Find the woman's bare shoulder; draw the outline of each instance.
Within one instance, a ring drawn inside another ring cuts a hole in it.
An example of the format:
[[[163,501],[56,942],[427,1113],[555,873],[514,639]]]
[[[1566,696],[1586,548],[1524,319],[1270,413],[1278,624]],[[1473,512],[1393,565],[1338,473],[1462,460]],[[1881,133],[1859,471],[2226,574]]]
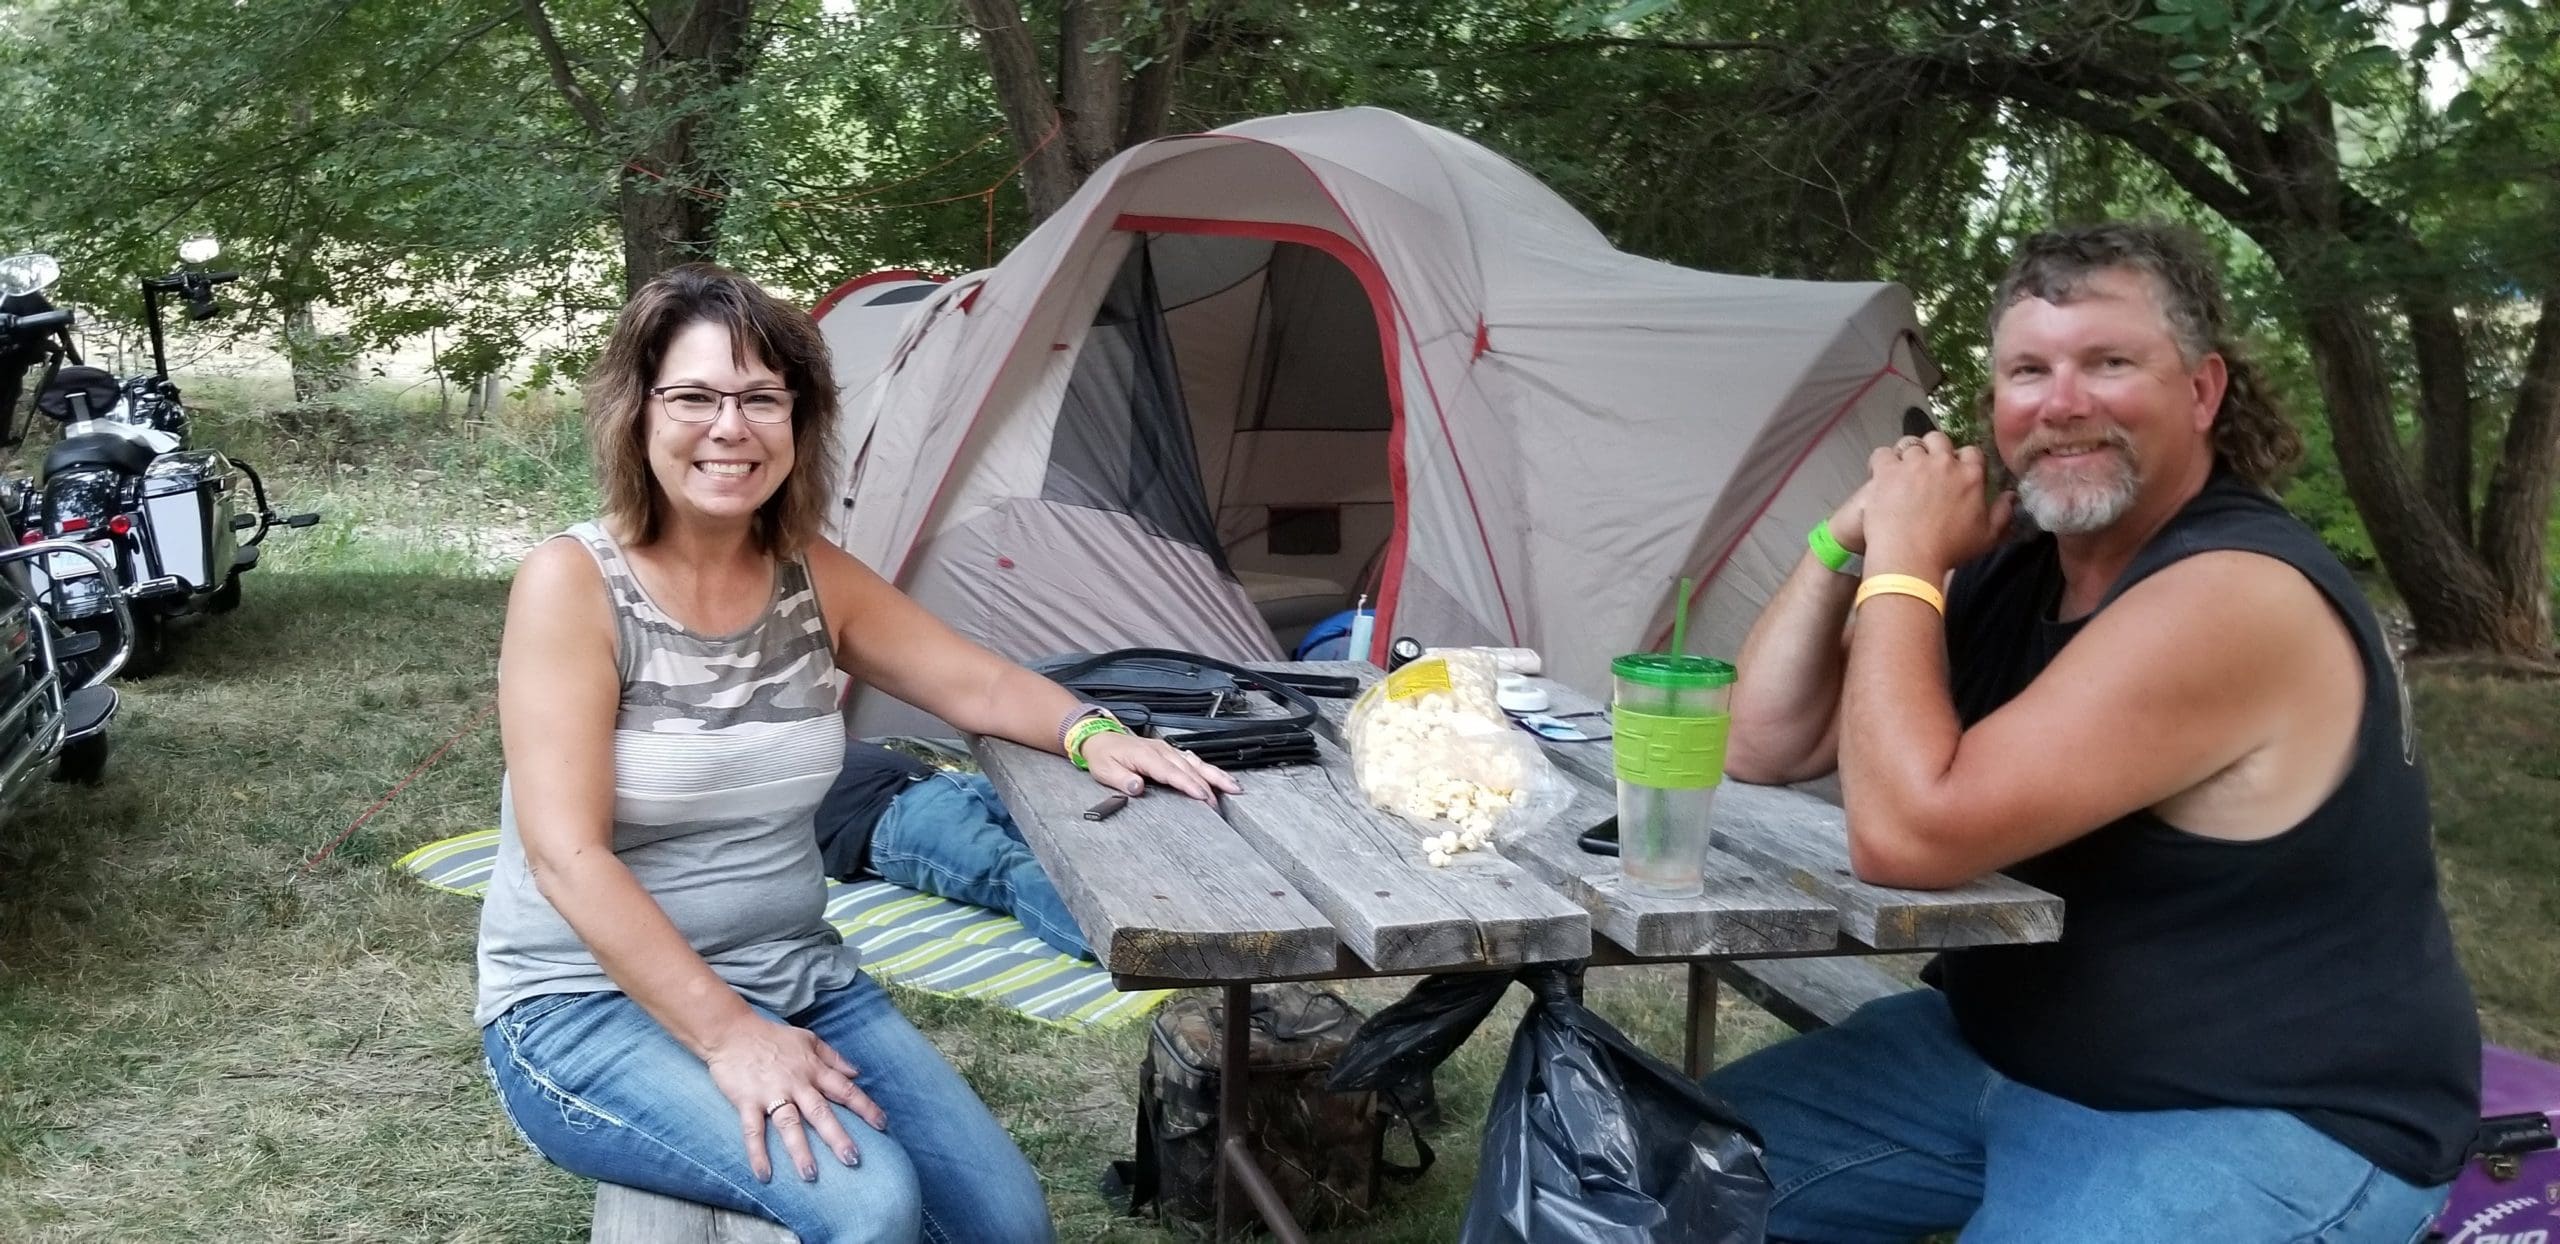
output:
[[[513,577],[509,602],[510,623],[537,621],[557,625],[609,624],[609,610],[602,571],[595,558],[576,537],[564,534],[545,541],[526,554]]]

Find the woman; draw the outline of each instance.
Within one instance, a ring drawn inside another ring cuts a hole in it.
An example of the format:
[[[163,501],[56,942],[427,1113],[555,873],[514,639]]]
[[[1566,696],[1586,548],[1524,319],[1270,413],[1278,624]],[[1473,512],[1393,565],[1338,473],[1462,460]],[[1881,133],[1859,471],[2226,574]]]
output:
[[[823,918],[824,882],[811,816],[842,762],[840,702],[850,674],[966,729],[1070,754],[1106,785],[1135,795],[1151,780],[1203,799],[1238,787],[1228,775],[1081,707],[1065,690],[962,639],[849,556],[816,537],[838,395],[813,321],[731,271],[692,263],[653,279],[625,308],[589,383],[586,406],[605,513],[529,554],[513,585],[500,663],[505,780],[499,853],[480,929],[477,1023],[504,1108],[539,1151],[574,1173],[770,1217],[809,1241],[946,1241],[979,1244],[1051,1238],[1037,1177],[999,1124],[869,977]],[[793,1172],[773,1177],[776,1141]]]

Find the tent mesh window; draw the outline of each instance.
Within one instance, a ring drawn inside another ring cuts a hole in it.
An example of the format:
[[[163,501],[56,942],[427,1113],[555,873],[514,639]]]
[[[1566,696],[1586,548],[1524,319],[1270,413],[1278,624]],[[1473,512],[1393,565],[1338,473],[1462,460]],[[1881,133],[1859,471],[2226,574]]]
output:
[[[1135,245],[1109,288],[1069,376],[1042,493],[1044,500],[1131,515],[1152,533],[1194,546],[1213,558],[1222,572],[1231,574],[1204,496],[1188,412],[1157,293],[1149,247]]]

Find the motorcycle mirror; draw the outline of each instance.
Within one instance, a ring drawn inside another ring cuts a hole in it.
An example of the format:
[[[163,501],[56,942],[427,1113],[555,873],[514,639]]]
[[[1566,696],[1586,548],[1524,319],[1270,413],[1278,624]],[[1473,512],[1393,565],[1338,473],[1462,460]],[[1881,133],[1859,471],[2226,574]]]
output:
[[[179,256],[182,262],[190,265],[210,262],[220,254],[220,246],[217,240],[209,235],[197,235],[186,240],[179,248]]]
[[[30,252],[0,258],[0,297],[12,297],[40,292],[54,284],[59,279],[59,265],[53,257],[44,253]]]

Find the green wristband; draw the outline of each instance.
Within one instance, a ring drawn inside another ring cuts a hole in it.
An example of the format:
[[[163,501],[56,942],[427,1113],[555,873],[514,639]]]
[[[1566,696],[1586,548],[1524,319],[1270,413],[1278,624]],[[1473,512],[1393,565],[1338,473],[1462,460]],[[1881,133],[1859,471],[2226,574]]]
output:
[[[1127,728],[1115,718],[1106,713],[1086,718],[1076,723],[1067,736],[1063,749],[1066,756],[1079,770],[1090,770],[1084,755],[1084,748],[1094,736],[1109,733],[1128,734]]]
[[[1807,543],[1812,554],[1828,569],[1836,573],[1850,573],[1849,566],[1857,555],[1845,548],[1832,534],[1826,518],[1814,526],[1808,534]]]

